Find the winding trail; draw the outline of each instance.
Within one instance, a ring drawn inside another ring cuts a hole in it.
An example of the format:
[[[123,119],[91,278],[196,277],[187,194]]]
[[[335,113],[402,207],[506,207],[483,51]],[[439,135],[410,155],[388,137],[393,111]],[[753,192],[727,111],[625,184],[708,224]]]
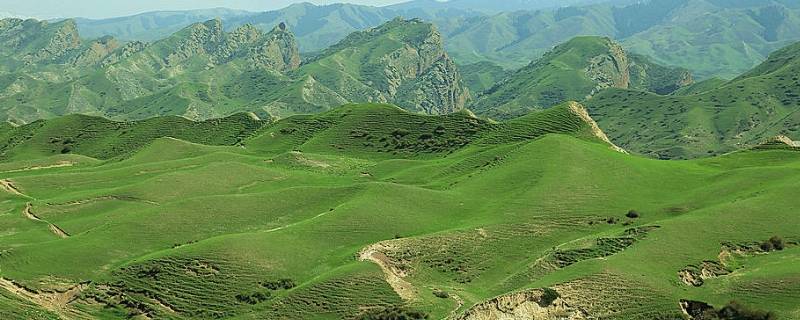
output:
[[[11,194],[27,198],[31,198],[20,191],[11,180],[7,179],[3,179],[1,180],[0,181],[0,188]]]
[[[32,210],[33,206],[31,203],[27,203],[23,211],[23,215],[30,220],[47,223],[51,232],[61,238],[68,238],[70,235],[62,229],[56,225],[42,219],[35,215]]]
[[[18,169],[14,169],[5,171],[2,171],[2,173],[8,173],[21,172],[39,170],[55,168],[71,167],[77,164],[75,162],[67,161],[61,161],[51,165],[35,166],[27,167]]]

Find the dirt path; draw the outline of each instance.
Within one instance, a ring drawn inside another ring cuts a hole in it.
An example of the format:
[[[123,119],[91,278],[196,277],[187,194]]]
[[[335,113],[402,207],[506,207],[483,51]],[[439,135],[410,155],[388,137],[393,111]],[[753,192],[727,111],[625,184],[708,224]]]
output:
[[[370,261],[378,265],[382,270],[386,278],[386,280],[393,289],[403,300],[412,301],[416,299],[416,293],[414,287],[402,278],[406,275],[403,272],[392,266],[391,260],[381,251],[385,247],[379,243],[368,246],[359,253],[359,261]]]
[[[76,206],[95,202],[112,200],[143,203],[153,205],[160,205],[159,203],[152,201],[138,198],[134,197],[124,196],[109,195],[105,196],[100,196],[92,198],[85,199],[66,202],[60,203],[47,203],[47,205],[52,206]]]
[[[1,180],[0,181],[0,188],[11,194],[28,198],[30,198],[30,197],[22,193],[15,185],[11,180],[7,179],[3,179]]]
[[[56,225],[43,220],[34,214],[32,210],[33,206],[31,203],[27,203],[23,211],[23,215],[30,220],[47,223],[51,232],[61,238],[68,238],[69,234],[62,229]]]
[[[71,308],[68,304],[79,298],[81,292],[89,286],[83,283],[69,287],[64,290],[44,291],[40,292],[29,289],[16,283],[11,280],[4,278],[0,278],[0,288],[4,289],[25,300],[35,304],[47,310],[58,314],[61,319],[88,319],[89,317],[82,313]]]
[[[17,169],[2,171],[2,173],[8,173],[21,172],[46,169],[55,168],[71,167],[77,164],[75,162],[67,161],[61,161],[51,165],[39,166],[34,166]]]

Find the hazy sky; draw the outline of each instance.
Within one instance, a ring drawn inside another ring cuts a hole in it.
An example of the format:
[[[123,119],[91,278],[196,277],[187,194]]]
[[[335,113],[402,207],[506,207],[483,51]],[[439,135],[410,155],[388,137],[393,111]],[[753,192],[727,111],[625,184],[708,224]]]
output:
[[[7,14],[45,18],[68,17],[104,18],[130,15],[142,12],[164,10],[180,10],[223,7],[254,11],[261,11],[277,9],[287,6],[293,3],[310,2],[317,4],[327,4],[344,2],[379,6],[408,1],[406,0],[260,0],[0,0],[0,15]]]

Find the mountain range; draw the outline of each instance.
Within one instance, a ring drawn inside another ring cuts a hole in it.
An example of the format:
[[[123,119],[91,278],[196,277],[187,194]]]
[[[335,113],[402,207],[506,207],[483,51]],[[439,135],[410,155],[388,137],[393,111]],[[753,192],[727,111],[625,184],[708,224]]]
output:
[[[444,50],[441,36],[432,25],[416,20],[395,19],[379,27],[355,33],[301,64],[301,60],[294,36],[282,22],[266,33],[248,23],[227,33],[219,19],[191,25],[163,39],[150,43],[136,41],[124,43],[108,36],[93,40],[82,40],[74,21],[68,20],[54,23],[32,20],[7,19],[0,22],[0,41],[7,44],[3,50],[0,108],[6,119],[21,122],[71,113],[80,113],[122,119],[139,119],[161,115],[179,115],[194,119],[206,119],[249,110],[263,117],[283,117],[297,113],[320,112],[348,102],[392,102],[413,111],[433,114],[454,112],[463,108],[470,96],[455,65]]]
[[[315,52],[334,44],[353,32],[377,26],[398,16],[421,19],[432,22],[441,31],[449,53],[457,63],[463,65],[487,60],[508,69],[517,69],[540,57],[555,46],[577,36],[590,35],[607,36],[621,43],[631,52],[648,56],[660,64],[688,68],[699,79],[718,77],[731,79],[765,60],[769,53],[800,39],[800,5],[794,0],[739,1],[731,0],[576,1],[572,2],[504,1],[497,3],[467,0],[443,2],[425,0],[387,7],[375,7],[341,4],[322,6],[298,4],[280,10],[260,13],[245,13],[230,11],[200,11],[180,13],[153,13],[98,21],[78,20],[80,32],[91,39],[109,34],[123,40],[155,40],[177,31],[189,21],[200,22],[218,15],[231,30],[248,22],[266,31],[285,21],[296,34],[301,52]]]

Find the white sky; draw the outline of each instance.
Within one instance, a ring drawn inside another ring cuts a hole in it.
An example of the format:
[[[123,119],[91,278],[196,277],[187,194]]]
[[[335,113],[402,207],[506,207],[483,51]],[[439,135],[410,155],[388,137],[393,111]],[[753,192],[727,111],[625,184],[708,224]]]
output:
[[[407,0],[261,0],[0,0],[0,18],[3,14],[44,18],[69,17],[104,18],[124,16],[150,11],[171,10],[184,10],[222,7],[253,11],[263,11],[283,8],[293,3],[308,2],[319,4],[329,4],[343,2],[379,6],[409,1]]]

